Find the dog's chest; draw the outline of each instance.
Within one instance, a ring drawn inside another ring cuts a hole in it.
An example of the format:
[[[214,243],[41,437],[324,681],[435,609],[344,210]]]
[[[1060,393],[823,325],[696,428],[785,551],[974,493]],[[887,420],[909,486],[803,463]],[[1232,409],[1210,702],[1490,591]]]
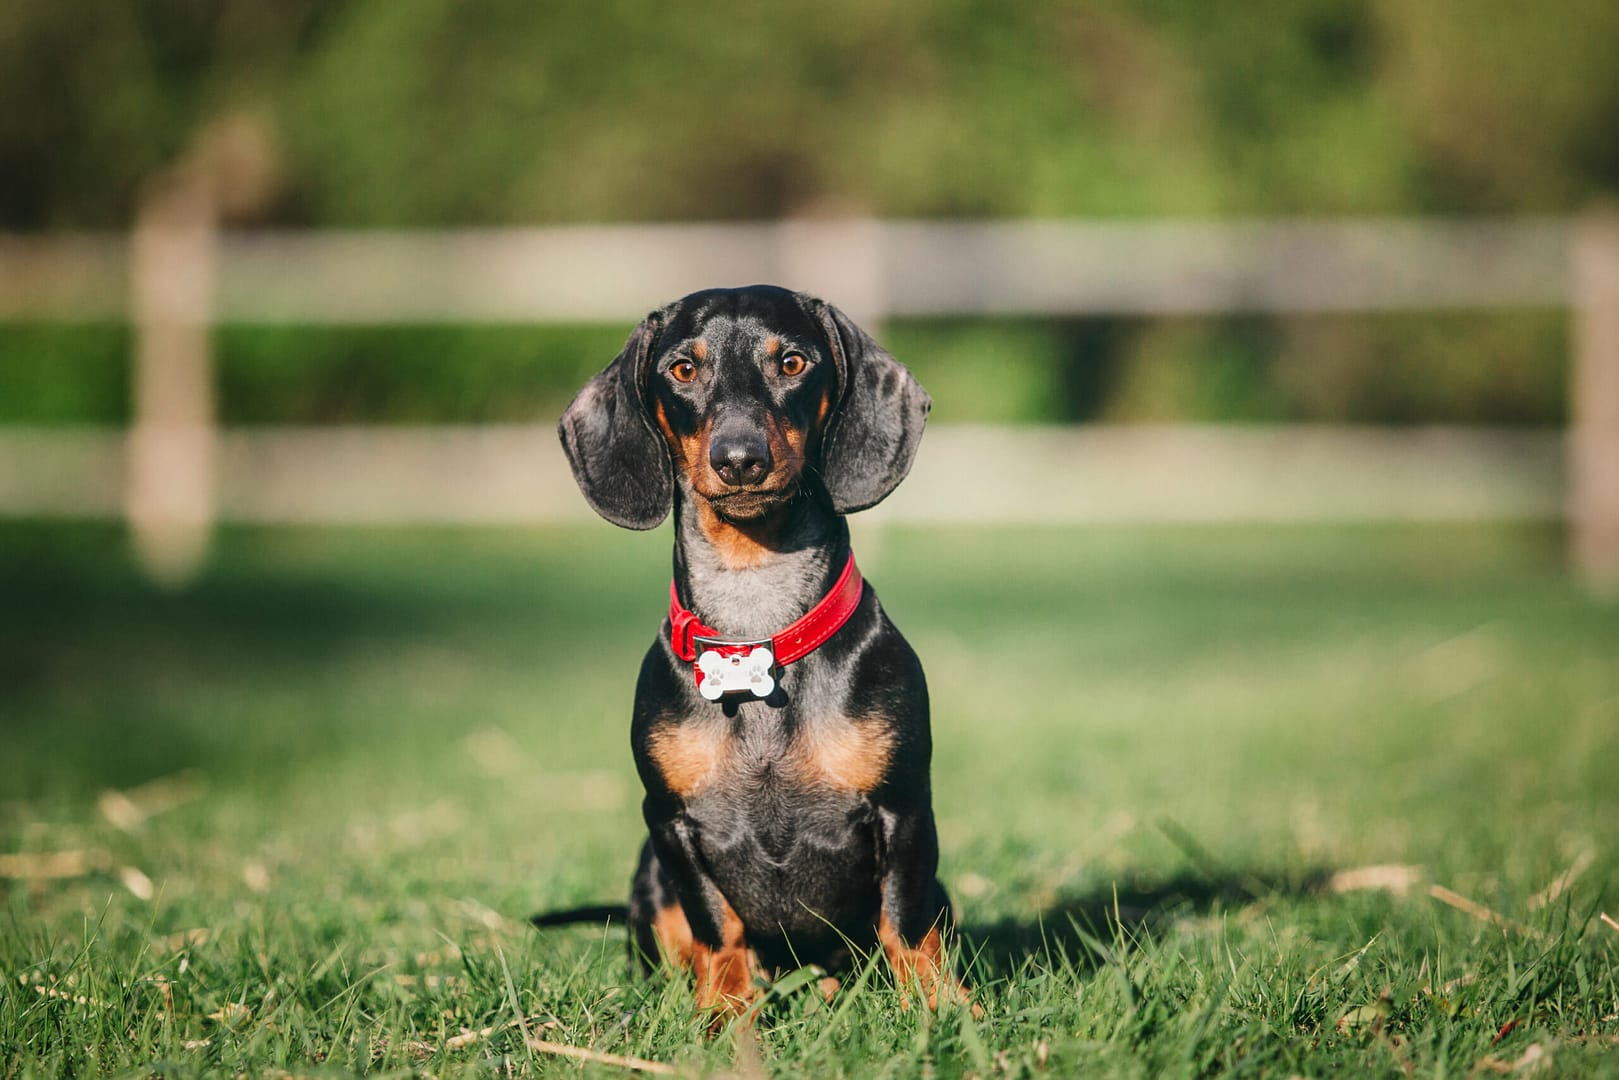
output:
[[[704,847],[727,849],[756,843],[773,859],[784,859],[796,845],[838,846],[870,816],[867,796],[885,776],[894,744],[890,727],[878,719],[837,716],[795,717],[760,706],[756,717],[745,707],[735,719],[717,714],[657,728],[648,742],[649,753],[670,787],[685,802],[686,816],[699,827]]]
[[[651,732],[647,749],[670,789],[688,803],[738,792],[776,791],[786,795],[840,794],[864,796],[878,786],[886,774],[894,747],[893,731],[882,718],[784,715],[761,704],[749,704],[733,719],[719,713],[660,724]]]
[[[876,814],[864,788],[871,781],[859,731],[845,724],[827,724],[785,740],[757,737],[748,732],[734,734],[719,761],[712,784],[688,799],[686,810],[700,855],[717,885],[750,928],[772,927],[806,933],[818,930],[823,919],[840,925],[870,902],[870,883],[876,879]]]

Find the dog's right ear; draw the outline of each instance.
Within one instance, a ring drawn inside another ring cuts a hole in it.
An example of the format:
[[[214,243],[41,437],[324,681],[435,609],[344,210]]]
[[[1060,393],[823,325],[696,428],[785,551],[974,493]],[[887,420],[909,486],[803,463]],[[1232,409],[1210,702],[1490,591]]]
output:
[[[647,316],[631,335],[619,356],[585,385],[561,417],[558,432],[576,480],[588,503],[603,517],[616,525],[635,530],[651,529],[662,522],[671,509],[674,489],[673,467],[665,440],[653,427],[644,401],[649,355],[660,324],[657,314]]]
[[[838,372],[840,401],[824,435],[822,473],[833,511],[848,514],[871,507],[887,497],[911,470],[932,400],[908,370],[835,306],[806,296],[811,311],[820,321]]]

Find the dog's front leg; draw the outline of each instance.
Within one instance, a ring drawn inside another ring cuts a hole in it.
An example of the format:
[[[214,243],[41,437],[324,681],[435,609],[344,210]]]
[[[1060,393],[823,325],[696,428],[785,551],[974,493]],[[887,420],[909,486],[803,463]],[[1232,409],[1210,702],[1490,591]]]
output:
[[[931,807],[925,803],[907,806],[878,806],[884,862],[878,935],[903,993],[908,984],[919,985],[930,1009],[936,1009],[941,986],[956,994],[960,1000],[968,1000],[967,993],[949,969],[942,936],[950,929],[950,900],[937,880],[938,842]]]
[[[700,1006],[716,1013],[716,1025],[723,1023],[724,1015],[743,1015],[755,997],[754,975],[756,966],[753,954],[746,944],[743,923],[710,877],[704,872],[696,848],[691,825],[683,814],[656,816],[649,802],[646,813],[654,852],[673,879],[682,912],[689,928],[690,946],[673,959],[691,967],[695,982],[695,995]]]

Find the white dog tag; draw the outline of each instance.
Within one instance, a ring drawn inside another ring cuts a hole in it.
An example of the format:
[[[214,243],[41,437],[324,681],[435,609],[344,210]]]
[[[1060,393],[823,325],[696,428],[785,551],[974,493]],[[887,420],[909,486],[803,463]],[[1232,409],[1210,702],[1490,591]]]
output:
[[[769,696],[776,685],[773,677],[774,659],[772,652],[767,648],[760,646],[745,654],[724,655],[713,649],[706,650],[699,655],[696,664],[703,677],[699,686],[700,695],[709,700],[717,700],[727,693],[750,692],[754,697],[763,698]]]

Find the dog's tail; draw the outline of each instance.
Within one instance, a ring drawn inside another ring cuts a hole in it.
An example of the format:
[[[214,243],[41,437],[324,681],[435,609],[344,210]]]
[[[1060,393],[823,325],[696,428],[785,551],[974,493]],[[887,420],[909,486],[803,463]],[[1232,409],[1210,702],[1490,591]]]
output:
[[[598,923],[609,922],[625,925],[628,920],[628,907],[622,905],[591,905],[545,912],[531,916],[529,921],[536,927],[545,928],[583,923]]]

